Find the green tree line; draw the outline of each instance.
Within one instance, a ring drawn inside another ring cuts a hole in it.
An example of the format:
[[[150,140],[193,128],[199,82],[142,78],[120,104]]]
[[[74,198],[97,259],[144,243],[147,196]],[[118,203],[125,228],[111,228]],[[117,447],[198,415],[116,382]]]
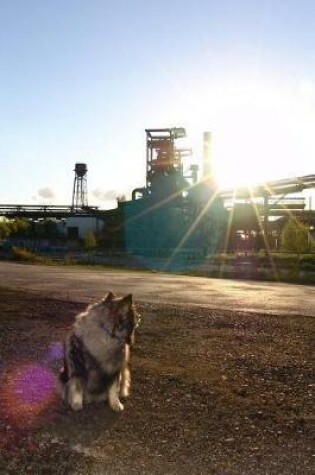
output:
[[[37,222],[32,222],[22,218],[17,218],[13,220],[8,220],[4,219],[0,221],[0,239],[5,239],[9,237],[23,238],[52,239],[58,239],[62,237],[62,233],[59,231],[57,223],[52,220],[45,220]]]

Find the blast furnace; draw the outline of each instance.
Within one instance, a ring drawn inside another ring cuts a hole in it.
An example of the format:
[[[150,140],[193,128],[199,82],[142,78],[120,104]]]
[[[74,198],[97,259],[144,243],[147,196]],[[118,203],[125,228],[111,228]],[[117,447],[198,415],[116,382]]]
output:
[[[212,172],[210,149],[210,133],[204,133],[203,177],[198,181],[198,165],[188,163],[192,153],[190,149],[177,147],[178,142],[186,136],[186,130],[181,127],[157,129],[146,129],[146,186],[133,190],[131,201],[118,203],[123,215],[124,229],[124,238],[126,250],[133,254],[162,257],[185,257],[193,255],[194,258],[217,252],[222,233],[225,228],[226,216],[222,201],[217,194]]]

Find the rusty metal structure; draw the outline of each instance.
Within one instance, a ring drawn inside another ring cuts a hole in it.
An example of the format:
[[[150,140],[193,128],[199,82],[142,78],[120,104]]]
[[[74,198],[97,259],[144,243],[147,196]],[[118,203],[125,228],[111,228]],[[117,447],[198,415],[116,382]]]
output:
[[[315,175],[307,175],[300,177],[271,181],[249,188],[239,188],[228,190],[224,190],[220,194],[224,201],[229,217],[229,235],[226,244],[226,250],[235,251],[240,247],[244,250],[258,250],[267,246],[269,249],[276,249],[279,244],[279,239],[283,226],[288,219],[293,218],[305,223],[311,228],[315,223],[315,211],[306,208],[306,200],[301,196],[295,195],[306,189],[315,188]]]

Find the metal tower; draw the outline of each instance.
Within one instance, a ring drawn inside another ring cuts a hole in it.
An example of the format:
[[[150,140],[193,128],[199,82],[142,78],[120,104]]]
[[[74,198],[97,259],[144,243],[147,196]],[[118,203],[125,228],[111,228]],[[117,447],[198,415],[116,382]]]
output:
[[[72,209],[81,209],[88,206],[87,178],[87,165],[84,163],[76,163],[74,171],[75,173],[72,198]]]
[[[176,147],[176,140],[185,137],[186,133],[185,129],[181,127],[178,128],[159,129],[146,129],[147,140],[146,141],[146,186],[147,192],[153,199],[162,200],[172,196],[174,199],[182,196],[183,189],[187,187],[183,170],[183,158],[188,155],[191,155],[191,150],[182,148],[180,149]]]

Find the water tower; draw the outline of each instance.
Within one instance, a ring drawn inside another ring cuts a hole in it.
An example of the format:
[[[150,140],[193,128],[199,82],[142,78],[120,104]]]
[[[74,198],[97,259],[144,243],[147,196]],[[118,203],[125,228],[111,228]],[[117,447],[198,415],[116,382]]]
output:
[[[72,209],[79,209],[88,206],[87,180],[87,165],[84,163],[76,163],[74,171],[75,173],[72,198]]]

